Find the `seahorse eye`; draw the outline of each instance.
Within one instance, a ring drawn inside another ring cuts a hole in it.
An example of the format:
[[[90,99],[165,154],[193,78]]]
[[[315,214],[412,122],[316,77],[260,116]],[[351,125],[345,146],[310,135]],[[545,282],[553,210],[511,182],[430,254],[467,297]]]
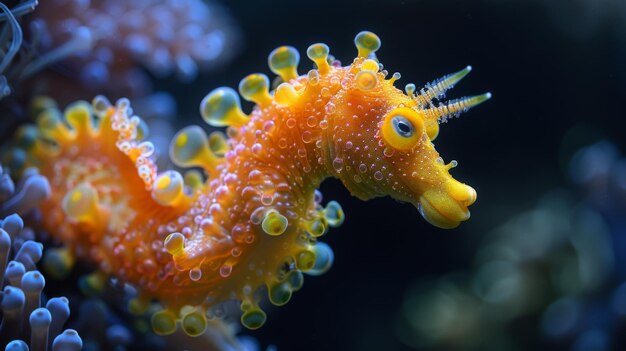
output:
[[[424,130],[424,125],[423,116],[418,112],[410,108],[397,108],[386,114],[381,128],[381,133],[385,142],[392,147],[399,150],[409,150],[419,144]]]
[[[414,133],[414,128],[410,121],[404,117],[402,116],[396,116],[392,118],[392,124],[394,129],[397,133],[399,135],[406,138],[410,138]]]

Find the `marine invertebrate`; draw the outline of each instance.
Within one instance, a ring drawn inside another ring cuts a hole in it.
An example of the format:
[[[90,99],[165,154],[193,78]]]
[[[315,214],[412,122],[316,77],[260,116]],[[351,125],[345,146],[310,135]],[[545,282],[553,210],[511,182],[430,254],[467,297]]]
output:
[[[75,291],[75,285],[59,281],[66,278],[59,268],[58,261],[66,258],[65,249],[52,247],[54,243],[44,240],[45,247],[35,241],[36,231],[29,227],[22,228],[24,224],[19,214],[35,225],[42,215],[33,210],[50,195],[49,181],[34,168],[26,169],[16,186],[5,168],[0,166],[0,217],[7,216],[5,220],[0,220],[0,233],[8,233],[8,237],[0,235],[0,269],[8,267],[6,271],[0,271],[0,281],[6,276],[11,276],[4,291],[0,290],[0,301],[5,297],[4,304],[0,303],[0,322],[4,313],[6,317],[0,325],[0,350],[7,344],[14,347],[29,345],[31,350],[40,350],[42,344],[38,342],[44,337],[48,338],[50,349],[59,350],[63,340],[76,341],[81,340],[85,347],[92,350],[107,349],[140,349],[165,350],[177,347],[189,350],[225,349],[242,350],[255,350],[253,346],[245,347],[245,340],[235,337],[235,330],[227,323],[220,320],[211,321],[210,328],[203,336],[191,339],[179,332],[164,339],[158,337],[144,328],[130,327],[148,323],[128,313],[117,313],[107,306],[103,300],[92,297],[86,299]],[[44,284],[56,295],[67,296],[48,300],[42,291],[41,300],[42,308],[37,310],[32,322],[42,324],[38,339],[32,340],[28,330],[28,311],[22,307],[22,314],[17,317],[25,292],[31,291],[22,286],[19,275],[25,274],[24,269],[32,270],[43,255],[43,272],[33,271],[27,274],[37,276],[35,287]],[[134,296],[131,288],[126,285],[122,288],[114,284],[108,284],[103,292],[107,303],[117,305]],[[76,319],[69,321],[69,327],[80,334],[80,340],[73,331],[68,331],[59,339],[57,348],[52,348],[52,342],[61,331],[60,327],[68,320],[69,310],[68,300],[80,305]],[[44,327],[47,322],[51,323],[48,334]],[[46,321],[50,315],[54,316],[51,321]],[[69,346],[77,347],[75,341]],[[59,290],[60,285],[68,288]]]
[[[22,59],[20,65],[14,65],[13,60],[22,48],[23,38],[22,29],[18,20],[19,17],[32,11],[37,4],[37,1],[24,1],[10,10],[4,3],[0,3],[0,30],[3,34],[0,40],[0,51],[4,55],[0,61],[0,100],[9,95],[12,91],[10,83],[19,76],[19,70],[11,66],[20,66],[24,63]]]
[[[14,214],[0,220],[0,282],[7,282],[1,294],[0,311],[2,311],[2,322],[0,326],[0,347],[6,346],[6,350],[29,350],[43,350],[66,351],[81,350],[82,342],[76,331],[69,329],[63,330],[63,326],[70,315],[69,301],[64,297],[50,299],[43,305],[44,299],[42,292],[45,286],[45,277],[36,269],[36,265],[41,258],[43,247],[40,243],[20,237],[24,228],[24,224],[20,216]],[[29,344],[22,340],[30,340]]]
[[[47,179],[39,174],[36,168],[30,168],[24,171],[22,176],[17,185],[14,183],[6,169],[0,165],[0,216],[5,216],[15,213],[22,215],[26,214],[32,209],[39,205],[39,202],[47,198],[50,194],[50,187]]]
[[[441,78],[417,92],[413,84],[407,85],[405,94],[393,86],[400,74],[389,77],[374,56],[381,42],[372,32],[360,32],[355,39],[359,57],[346,67],[330,59],[328,46],[314,43],[306,54],[318,67],[301,76],[297,72],[299,53],[287,46],[277,48],[269,56],[270,69],[284,81],[271,93],[268,76],[253,73],[242,80],[238,90],[244,98],[257,103],[250,116],[243,113],[235,90],[221,87],[206,95],[199,108],[205,121],[214,126],[227,126],[228,139],[220,131],[207,136],[199,126],[183,128],[172,140],[170,158],[181,167],[201,167],[209,178],[205,182],[198,171],[156,173],[153,144],[146,141],[141,119],[133,114],[128,99],[120,99],[114,106],[100,95],[92,103],[76,102],[61,113],[48,99],[39,100],[37,126],[23,127],[16,138],[14,153],[26,151],[23,164],[35,166],[51,179],[52,197],[39,207],[48,214],[43,220],[45,227],[68,246],[72,255],[97,262],[102,272],[134,285],[140,294],[130,307],[140,313],[154,297],[166,307],[152,315],[153,330],[162,335],[174,332],[179,321],[187,335],[197,335],[205,331],[208,317],[224,315],[223,301],[239,300],[242,312],[241,322],[249,328],[259,328],[267,317],[258,305],[265,288],[273,305],[284,305],[303,284],[303,273],[318,275],[329,269],[333,260],[332,250],[318,239],[331,227],[340,226],[345,216],[339,204],[331,200],[324,208],[317,188],[326,177],[338,177],[354,195],[364,200],[385,195],[414,204],[426,220],[441,228],[453,228],[469,218],[468,206],[477,199],[474,189],[452,178],[449,171],[457,162],[445,164],[430,141],[437,136],[440,122],[488,99],[490,94],[464,98],[437,105],[433,102],[467,74],[471,68]]]
[[[30,18],[42,28],[41,52],[58,52],[66,64],[62,66],[63,74],[83,82],[82,87],[93,94],[107,92],[124,95],[141,96],[150,90],[150,82],[140,66],[146,68],[155,75],[161,77],[175,73],[180,80],[187,82],[194,79],[198,73],[212,69],[229,60],[237,51],[240,34],[237,27],[225,8],[214,2],[195,0],[176,1],[166,0],[117,1],[81,1],[52,0],[43,2]],[[87,37],[91,42],[91,49],[87,51],[74,50],[67,44]],[[49,83],[42,79],[38,85],[46,84],[49,89],[37,93],[57,94],[59,77],[54,75]]]

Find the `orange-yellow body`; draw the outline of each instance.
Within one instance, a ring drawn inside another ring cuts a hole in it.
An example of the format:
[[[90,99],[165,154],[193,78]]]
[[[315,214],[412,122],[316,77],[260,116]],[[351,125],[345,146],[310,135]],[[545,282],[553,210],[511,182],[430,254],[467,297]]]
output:
[[[239,88],[241,96],[257,104],[248,117],[240,110],[238,97],[232,89],[220,88],[206,96],[201,105],[201,114],[210,125],[228,126],[227,139],[219,134],[208,136],[198,127],[188,127],[179,132],[172,142],[170,155],[176,165],[201,167],[208,178],[205,182],[194,169],[183,176],[175,171],[157,172],[151,143],[143,141],[142,123],[123,98],[114,107],[100,96],[90,105],[81,102],[68,107],[63,116],[51,106],[39,114],[37,127],[22,130],[19,145],[28,152],[25,163],[36,166],[49,178],[53,195],[42,206],[44,227],[77,258],[97,263],[102,271],[134,285],[140,293],[134,308],[139,311],[150,299],[157,299],[165,308],[153,316],[155,332],[166,334],[174,331],[178,320],[189,335],[198,335],[206,326],[206,316],[218,315],[222,301],[240,300],[244,325],[257,329],[266,319],[259,306],[259,291],[266,287],[272,303],[282,306],[302,284],[302,273],[321,274],[332,265],[332,251],[317,239],[344,220],[341,207],[333,201],[323,208],[317,188],[328,177],[338,177],[354,195],[364,200],[386,195],[415,204],[426,219],[438,227],[451,228],[470,217],[467,207],[477,199],[474,189],[453,179],[448,172],[456,163],[444,164],[430,141],[438,135],[438,121],[482,102],[488,95],[462,99],[439,107],[431,103],[467,73],[469,69],[443,78],[414,95],[414,87],[408,86],[405,93],[393,87],[397,76],[388,79],[373,55],[380,43],[373,33],[361,32],[356,40],[360,56],[345,68],[328,59],[328,47],[315,43],[306,53],[318,66],[303,76],[297,75],[298,54],[293,48],[279,47],[270,56],[270,67],[284,82],[270,93],[268,78],[260,73],[245,77]]]

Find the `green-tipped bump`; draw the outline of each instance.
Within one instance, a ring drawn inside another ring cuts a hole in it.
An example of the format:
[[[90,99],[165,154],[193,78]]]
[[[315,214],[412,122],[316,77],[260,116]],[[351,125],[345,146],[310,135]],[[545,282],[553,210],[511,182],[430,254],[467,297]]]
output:
[[[267,318],[265,312],[257,308],[255,308],[248,311],[244,312],[241,318],[241,323],[247,328],[252,330],[260,328],[265,322]]]
[[[200,105],[200,112],[204,120],[210,125],[218,127],[233,125],[231,126],[239,126],[247,121],[247,117],[241,110],[241,105],[239,97],[233,89],[228,87],[222,87],[214,90],[205,96]]]
[[[228,146],[227,139],[224,133],[217,131],[213,131],[209,136],[209,147],[212,152],[217,156],[223,156],[228,150]]]
[[[408,96],[412,96],[415,92],[416,91],[416,87],[414,83],[407,83],[405,87],[405,92]]]
[[[313,268],[316,260],[315,255],[312,251],[305,250],[305,251],[300,252],[296,257],[296,267],[300,270],[305,272]]]
[[[318,60],[322,60],[326,62],[329,52],[329,47],[325,44],[321,43],[317,43],[309,46],[307,50],[307,54],[308,58],[315,62],[318,62]]]
[[[268,211],[265,216],[262,222],[262,228],[264,232],[272,236],[277,236],[283,234],[287,228],[288,224],[288,219],[284,216],[277,212],[278,211],[272,210],[274,211]]]
[[[15,146],[22,149],[26,150],[30,150],[36,143],[36,142],[39,137],[39,132],[37,128],[33,125],[27,125],[20,127],[17,131],[15,135]]]
[[[78,101],[68,106],[64,112],[65,118],[68,123],[74,130],[83,131],[90,129],[92,122],[92,105],[85,101]]]
[[[79,287],[81,291],[84,294],[88,296],[95,296],[100,294],[103,292],[106,285],[106,279],[103,274],[100,274],[96,272],[88,275],[82,276],[79,279]]]
[[[290,46],[282,46],[273,50],[268,57],[268,64],[272,72],[278,75],[286,82],[297,77],[298,75],[297,68],[300,58],[299,52],[294,48]]]
[[[287,303],[290,299],[292,295],[292,290],[290,286],[287,282],[282,282],[284,283],[279,283],[270,287],[269,290],[269,298],[272,304],[277,306],[281,306]]]
[[[182,195],[183,197],[184,181],[182,175],[178,172],[174,170],[169,170],[159,175],[153,185],[152,196],[155,201],[164,206],[173,205]]]
[[[45,272],[56,279],[62,279],[66,278],[69,274],[74,264],[74,257],[71,251],[64,247],[62,248],[49,248],[45,250],[45,255],[43,258],[43,265]]]
[[[307,54],[308,58],[314,62],[317,66],[320,72],[320,73],[324,74],[328,70],[330,66],[328,62],[329,51],[329,47],[325,44],[321,43],[317,43],[310,46],[307,50]]]
[[[261,106],[266,106],[270,104],[272,99],[269,93],[269,78],[264,74],[259,73],[255,73],[247,76],[240,81],[239,88],[239,92],[244,99],[251,101]]]
[[[151,319],[152,328],[155,334],[160,335],[170,335],[176,331],[176,317],[171,311],[165,310],[161,310],[161,311],[154,313]]]
[[[309,226],[307,232],[312,235],[312,236],[317,237],[324,235],[327,231],[328,222],[327,222],[326,218],[322,217],[315,220],[309,223]]]
[[[198,336],[204,333],[207,327],[207,321],[203,314],[198,311],[194,311],[184,316],[181,322],[182,330],[188,335],[194,337]]]
[[[304,277],[302,273],[302,272],[295,270],[291,272],[290,272],[286,280],[286,282],[288,282],[291,287],[291,291],[296,291],[300,289],[303,285],[304,281]]]
[[[210,150],[207,136],[203,129],[197,126],[188,126],[177,133],[172,140],[169,151],[170,157],[173,163],[180,167],[192,167],[197,166],[208,167],[211,163],[212,154]]]
[[[345,219],[345,215],[342,208],[338,202],[334,201],[330,201],[327,205],[325,209],[324,214],[329,226],[334,227],[338,227],[343,223]]]
[[[371,32],[367,31],[362,31],[355,36],[354,42],[358,50],[358,56],[360,57],[369,58],[370,54],[375,53],[379,49],[381,45],[381,41],[379,37],[375,34]]]
[[[99,211],[98,206],[99,199],[97,191],[90,183],[81,183],[65,195],[61,205],[64,212],[68,217],[76,221],[88,223],[92,223]]]
[[[149,309],[150,305],[150,300],[146,298],[142,298],[136,297],[130,300],[128,304],[128,310],[134,315],[139,316],[145,313]]]
[[[334,255],[332,249],[326,244],[322,242],[318,242],[313,249],[316,259],[315,263],[312,269],[306,272],[307,274],[316,276],[323,274],[329,270],[333,263],[334,259]]]
[[[37,119],[37,125],[40,130],[44,136],[53,136],[56,131],[64,128],[64,125],[62,124],[60,111],[53,109],[48,109],[50,110],[45,110],[39,113]]]

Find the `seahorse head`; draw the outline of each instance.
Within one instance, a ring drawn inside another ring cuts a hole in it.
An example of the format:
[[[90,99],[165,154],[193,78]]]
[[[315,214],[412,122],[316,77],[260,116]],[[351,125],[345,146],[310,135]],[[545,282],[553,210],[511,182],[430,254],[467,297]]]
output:
[[[449,171],[457,165],[456,161],[445,163],[432,142],[439,134],[439,123],[490,98],[490,93],[442,103],[434,103],[449,89],[470,71],[471,66],[428,84],[415,95],[415,86],[409,83],[404,92],[394,87],[394,83],[399,77],[398,73],[387,79],[387,73],[373,56],[380,43],[374,34],[362,31],[355,40],[361,57],[354,60],[344,78],[352,83],[332,100],[335,118],[330,145],[333,170],[354,195],[362,199],[388,195],[395,199],[414,204],[425,219],[433,225],[443,228],[454,228],[471,216],[467,207],[476,201],[477,195],[473,188],[453,178]]]

